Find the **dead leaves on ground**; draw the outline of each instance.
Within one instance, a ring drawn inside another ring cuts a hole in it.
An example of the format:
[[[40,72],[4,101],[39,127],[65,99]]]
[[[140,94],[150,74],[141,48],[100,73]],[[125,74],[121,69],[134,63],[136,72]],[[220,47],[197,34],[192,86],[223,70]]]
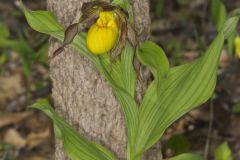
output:
[[[8,129],[3,138],[3,143],[9,144],[15,147],[16,148],[20,148],[25,147],[29,150],[40,145],[50,138],[51,134],[51,130],[49,127],[47,128],[41,132],[35,133],[34,132],[30,133],[25,137],[21,136],[19,132],[16,129],[12,128]]]
[[[0,113],[0,129],[5,126],[13,124],[15,124],[28,117],[34,113],[32,112],[27,111],[29,112],[13,113]]]
[[[26,112],[10,113],[0,113],[0,158],[6,159],[6,157],[12,156],[16,159],[23,160],[47,160],[49,155],[44,152],[49,152],[53,148],[52,128],[50,120],[46,116],[41,113],[37,111],[24,111]],[[41,154],[38,156],[39,152],[32,154],[36,149],[41,150]],[[18,155],[24,156],[20,158]]]

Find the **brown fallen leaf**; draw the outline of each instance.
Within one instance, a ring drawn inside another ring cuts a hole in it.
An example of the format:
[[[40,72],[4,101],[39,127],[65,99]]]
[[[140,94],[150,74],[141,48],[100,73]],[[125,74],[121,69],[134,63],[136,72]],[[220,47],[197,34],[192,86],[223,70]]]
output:
[[[51,130],[50,127],[47,127],[44,131],[36,133],[34,132],[31,133],[26,137],[27,147],[29,150],[41,144],[49,138],[50,138],[51,134]]]
[[[11,128],[10,130],[9,128],[5,135],[3,139],[4,143],[10,144],[16,147],[17,148],[21,148],[25,146],[27,142],[18,132],[16,129]]]
[[[25,89],[24,88],[22,84],[22,75],[21,73],[17,73],[15,74],[10,76],[0,77],[0,95],[0,104],[4,104],[5,103],[7,99],[11,99],[15,97],[19,94],[24,92]]]
[[[31,111],[26,111],[28,112],[14,113],[0,113],[0,128],[5,126],[8,125],[17,123],[33,114],[33,112]]]
[[[47,127],[44,131],[36,133],[34,132],[31,133],[25,138],[20,135],[17,130],[12,128],[7,130],[7,131],[4,136],[3,141],[5,143],[10,144],[16,147],[17,148],[27,147],[28,150],[30,150],[35,147],[40,145],[44,142],[49,138],[50,138],[51,134],[51,128],[49,127]]]
[[[21,157],[16,160],[49,160],[47,158],[40,156],[32,156],[30,157]]]

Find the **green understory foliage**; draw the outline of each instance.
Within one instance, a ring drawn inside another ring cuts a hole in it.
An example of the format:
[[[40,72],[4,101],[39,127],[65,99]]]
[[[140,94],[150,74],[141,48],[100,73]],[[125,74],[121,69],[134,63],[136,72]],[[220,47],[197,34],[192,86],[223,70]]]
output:
[[[221,31],[222,27],[223,27],[224,23],[227,19],[227,10],[223,0],[211,0],[211,15],[212,19],[217,31]],[[234,56],[234,41],[237,35],[237,30],[235,29],[232,33],[227,39],[227,47],[230,58]]]
[[[0,66],[7,62],[11,54],[9,50],[13,51],[17,54],[18,54],[21,59],[21,64],[23,71],[24,74],[26,78],[30,78],[32,75],[32,66],[37,63],[42,64],[44,67],[47,58],[47,54],[48,44],[47,42],[48,36],[45,36],[45,35],[40,38],[39,39],[38,43],[34,43],[34,45],[29,42],[31,38],[27,30],[22,31],[18,33],[18,37],[16,39],[12,39],[10,36],[10,32],[8,26],[0,22],[0,52],[2,53],[0,56]],[[24,34],[25,31],[25,36]],[[1,68],[0,71],[1,73]]]
[[[234,31],[237,25],[239,18],[239,14],[237,11],[236,14],[226,20],[222,26],[215,38],[209,46],[205,54],[192,62],[175,67],[170,67],[168,60],[163,49],[152,41],[147,41],[140,44],[137,48],[136,54],[131,44],[127,43],[121,54],[116,61],[112,64],[109,55],[96,56],[87,49],[85,39],[85,33],[79,33],[75,38],[71,45],[74,48],[81,54],[88,58],[90,62],[94,64],[96,68],[103,76],[112,88],[120,104],[127,125],[128,147],[128,160],[140,160],[144,152],[154,145],[161,137],[169,126],[182,116],[194,108],[205,102],[212,96],[216,83],[218,65],[224,42]],[[43,111],[53,120],[56,137],[62,140],[66,152],[72,160],[116,160],[117,158],[112,153],[102,146],[90,141],[79,134],[62,118],[53,110],[47,100],[40,100],[32,106]],[[29,24],[36,31],[47,34],[61,41],[64,39],[64,29],[57,21],[52,13],[47,11],[32,11],[22,6],[24,13]],[[133,66],[133,58],[135,54],[137,59],[152,72],[154,79],[150,84],[144,95],[142,102],[138,105],[135,100],[136,82],[136,73]],[[172,160],[202,160],[200,156],[192,154],[182,154],[178,156],[170,159]],[[121,6],[125,6],[126,9],[130,9],[127,1],[121,1]],[[116,5],[121,0],[114,0]]]
[[[232,153],[229,147],[227,142],[225,142],[221,144],[215,149],[214,156],[214,160],[229,160],[233,159],[230,157],[232,157]]]

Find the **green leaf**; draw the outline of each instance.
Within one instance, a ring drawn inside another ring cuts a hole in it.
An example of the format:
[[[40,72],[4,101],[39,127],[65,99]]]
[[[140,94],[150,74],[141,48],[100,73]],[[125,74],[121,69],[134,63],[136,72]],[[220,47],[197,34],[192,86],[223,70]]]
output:
[[[122,52],[121,57],[121,68],[123,72],[122,75],[124,84],[123,85],[124,89],[134,98],[135,97],[136,81],[136,73],[133,66],[134,50],[132,46],[128,43],[126,43],[126,45]]]
[[[156,79],[161,79],[167,76],[167,75],[169,68],[169,63],[167,58],[163,50],[158,45],[153,42],[149,41],[144,41],[146,42],[142,43],[138,49],[137,56],[140,62],[150,69]]]
[[[0,56],[0,65],[4,64],[8,59],[7,53],[2,53]]]
[[[15,147],[11,144],[5,143],[0,143],[0,151],[6,151],[12,149],[10,148],[14,148]]]
[[[166,146],[168,148],[169,148],[174,151],[175,155],[178,155],[179,154],[188,152],[190,148],[190,142],[188,140],[185,136],[178,134],[180,135],[174,135],[167,141]]]
[[[240,102],[236,103],[232,108],[232,112],[235,113],[240,113]]]
[[[215,151],[214,152],[214,160],[231,160],[231,156],[232,154],[231,150],[228,145],[227,142],[224,142],[224,143],[217,147]]]
[[[31,77],[32,72],[31,68],[32,70],[31,66],[31,62],[28,60],[23,60],[22,65],[23,72],[26,77],[29,78]]]
[[[237,32],[235,32],[229,36],[227,40],[227,48],[229,56],[232,57],[234,56],[234,51],[235,43],[235,39],[237,35]]]
[[[159,0],[156,2],[155,9],[155,13],[157,17],[160,17],[163,11],[164,3],[165,5],[165,0]]]
[[[222,27],[223,26],[225,21],[227,17],[227,13],[226,8],[223,2],[221,1],[223,0],[211,0],[211,13],[213,21],[218,31],[220,31]]]
[[[168,127],[179,118],[186,113],[197,106],[205,102],[211,97],[215,87],[216,81],[217,71],[219,60],[224,42],[224,39],[228,37],[228,33],[232,33],[235,28],[230,25],[234,20],[234,25],[239,17],[230,17],[224,24],[223,28],[215,39],[208,48],[205,54],[201,57],[190,63],[176,67],[171,68],[167,74],[167,77],[163,78],[161,82],[160,89],[156,78],[150,85],[145,94],[142,102],[140,106],[139,117],[140,121],[136,144],[136,148],[137,154],[141,154],[157,142],[164,132],[167,127]],[[147,62],[149,67],[151,70],[151,63]],[[148,53],[152,52],[150,47]],[[156,94],[156,89],[158,90]]]
[[[91,141],[90,141],[83,137],[79,134],[62,118],[55,112],[49,103],[46,99],[40,99],[42,100],[38,100],[34,105],[33,103],[33,108],[39,109],[40,110],[46,113],[53,121],[56,136],[61,139],[63,143],[64,149],[72,160],[116,160],[116,158],[105,148]]]
[[[33,49],[30,47],[26,41],[22,39],[16,40],[12,40],[4,38],[0,38],[0,47],[7,48],[9,48],[15,51],[23,57],[24,56],[28,54],[32,54],[33,53]]]
[[[8,28],[4,23],[0,22],[0,38],[6,38],[10,36],[10,33]]]
[[[48,52],[49,44],[47,43],[43,44],[42,44],[38,51],[34,54],[34,60],[40,62],[44,63],[47,62]]]
[[[225,39],[229,38],[229,36],[231,36],[235,31],[236,33],[236,28],[239,20],[239,16],[233,16],[235,17],[230,17],[230,18],[226,20],[222,28],[222,29]]]
[[[113,0],[112,3],[114,5],[119,6],[127,11],[129,3],[128,0]]]
[[[240,8],[236,8],[238,9],[234,9],[232,12],[233,17],[234,16],[238,16],[239,18],[240,14]]]
[[[59,31],[63,30],[63,28],[57,21],[55,17],[51,12],[45,11],[40,11],[42,10],[36,11],[32,11],[28,9],[23,6],[24,9],[24,13],[26,18],[29,23],[30,26],[37,31],[43,33],[47,33]]]
[[[155,80],[148,89],[141,105],[139,118],[140,120],[138,136],[138,140],[136,144],[137,150],[139,154],[152,146],[161,136],[164,132],[166,128],[183,115],[195,107],[207,101],[212,94],[215,86],[216,80],[216,75],[217,67],[224,40],[223,34],[221,32],[208,49],[205,55],[191,63],[187,64],[177,67],[173,67],[169,72],[167,77],[162,80],[160,90],[160,95],[156,97],[156,91],[157,84]]]
[[[142,43],[139,47],[136,54],[139,61],[144,65],[150,69],[153,74],[156,81],[157,86],[158,86],[157,90],[160,91],[160,84],[163,78],[166,78],[169,70],[169,63],[167,58],[163,50],[158,45],[153,42],[149,41],[145,41],[147,42]]]
[[[175,157],[168,159],[171,160],[203,160],[203,158],[198,155],[193,154],[189,154],[185,153],[186,154],[182,154]]]

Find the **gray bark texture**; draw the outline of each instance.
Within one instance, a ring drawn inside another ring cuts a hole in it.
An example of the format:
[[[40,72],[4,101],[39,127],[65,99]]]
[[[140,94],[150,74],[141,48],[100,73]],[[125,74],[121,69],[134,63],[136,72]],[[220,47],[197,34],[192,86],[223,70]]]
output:
[[[59,113],[83,135],[105,146],[115,153],[120,159],[124,159],[126,156],[126,143],[127,145],[126,129],[120,107],[113,94],[111,89],[92,64],[85,58],[79,54],[73,49],[70,47],[66,47],[63,53],[53,59],[50,63],[50,74],[53,84],[52,95],[57,112]],[[83,2],[86,2],[90,0],[47,0],[47,4],[48,10],[52,11],[56,16],[60,23],[66,26],[78,21],[81,14],[81,7]],[[134,10],[135,18],[135,28],[140,37],[141,40],[148,39],[150,30],[149,4],[148,0],[132,0],[131,2]],[[67,159],[63,151],[61,143],[57,140],[56,145],[55,160],[63,160]],[[52,40],[50,42],[49,56],[51,56],[55,49],[60,46],[60,43]],[[144,159],[148,160],[149,156],[147,155]]]

